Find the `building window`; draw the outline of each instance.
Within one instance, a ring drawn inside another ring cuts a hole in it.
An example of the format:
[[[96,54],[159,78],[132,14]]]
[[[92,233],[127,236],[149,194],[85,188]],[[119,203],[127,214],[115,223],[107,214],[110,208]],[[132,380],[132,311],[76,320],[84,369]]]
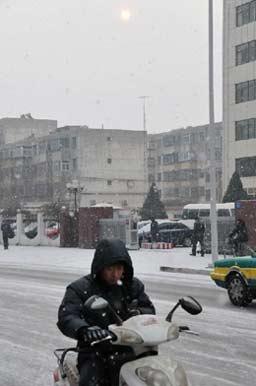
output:
[[[72,168],[73,170],[77,170],[77,159],[75,158],[73,159],[72,160]]]
[[[180,162],[189,161],[192,159],[191,153],[188,151],[187,152],[183,152],[181,154],[180,152],[179,159]]]
[[[50,139],[48,143],[49,150],[53,152],[56,151],[58,151],[60,147],[58,138],[52,138],[54,139]]]
[[[90,206],[96,205],[96,200],[90,200]]]
[[[172,134],[171,137],[169,134],[168,136],[164,136],[163,139],[163,145],[166,147],[173,146],[175,142],[175,138]]]
[[[164,154],[163,157],[163,164],[166,165],[172,164],[178,162],[178,153],[173,153],[169,154]]]
[[[199,140],[200,142],[204,142],[205,140],[205,133],[204,132],[200,132],[199,135]]]
[[[240,83],[235,85],[236,89],[236,104],[248,101],[255,100],[256,98],[256,80],[250,80],[252,81],[248,81]]]
[[[256,176],[256,157],[246,157],[244,158],[236,159],[236,170],[242,178],[243,177],[249,177]]]
[[[251,62],[256,60],[256,41],[254,40],[249,42],[236,46],[236,66],[241,65],[245,63]]]
[[[253,1],[246,3],[241,5],[241,6],[236,7],[236,26],[239,27],[255,20],[255,1]]]
[[[108,136],[107,139],[108,142],[111,142],[112,141],[112,137]]]
[[[161,173],[158,173],[157,176],[157,181],[160,182],[161,182]]]
[[[63,137],[59,139],[60,144],[62,148],[69,148],[69,137]]]
[[[72,145],[72,148],[76,148],[77,146],[77,138],[76,137],[72,137],[72,143],[71,141]]]
[[[183,144],[189,144],[190,142],[190,135],[189,134],[185,134],[183,137]]]
[[[108,164],[111,164],[112,163],[112,159],[110,158],[108,158],[107,161]]]
[[[69,161],[62,161],[62,171],[68,171],[69,169]]]
[[[220,149],[216,149],[215,147],[215,160],[217,161],[221,161],[222,159],[222,151]]]
[[[237,141],[242,140],[246,140],[256,138],[256,118],[250,118],[252,119],[248,119],[237,121],[235,123],[235,140]]]
[[[112,185],[112,180],[107,180],[107,185],[110,186]]]

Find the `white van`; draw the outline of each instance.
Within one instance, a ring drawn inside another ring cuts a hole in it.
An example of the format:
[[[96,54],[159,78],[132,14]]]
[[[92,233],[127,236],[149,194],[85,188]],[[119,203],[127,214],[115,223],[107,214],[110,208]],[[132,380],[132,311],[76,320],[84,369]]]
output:
[[[185,205],[182,212],[181,221],[191,228],[193,227],[194,221],[196,217],[199,217],[203,219],[205,218],[209,218],[210,216],[210,203],[206,203],[204,204],[191,204]],[[216,203],[217,216],[220,217],[234,217],[235,215],[235,204],[233,203],[218,203],[217,205]]]

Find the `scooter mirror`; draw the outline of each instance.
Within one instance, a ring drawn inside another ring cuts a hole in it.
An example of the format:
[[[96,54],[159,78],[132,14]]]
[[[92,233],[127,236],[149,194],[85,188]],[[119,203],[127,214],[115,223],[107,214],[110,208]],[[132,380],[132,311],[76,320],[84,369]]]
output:
[[[105,309],[109,307],[109,303],[103,298],[97,295],[93,295],[89,299],[88,298],[84,304],[85,307],[91,310],[101,310]]]
[[[118,325],[122,325],[123,322],[119,315],[116,312],[112,306],[103,298],[97,295],[94,295],[85,301],[84,306],[84,307],[90,311],[109,311],[113,316],[116,324]]]
[[[202,307],[198,301],[194,298],[191,296],[186,296],[188,297],[181,298],[179,301],[181,307],[189,313],[193,315],[196,315],[202,312]]]

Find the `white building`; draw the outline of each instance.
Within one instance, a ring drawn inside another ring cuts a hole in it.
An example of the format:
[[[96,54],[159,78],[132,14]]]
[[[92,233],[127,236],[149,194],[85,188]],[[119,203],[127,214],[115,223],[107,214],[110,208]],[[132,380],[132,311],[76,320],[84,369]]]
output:
[[[88,129],[79,130],[78,153],[78,158],[80,174],[80,182],[84,187],[81,197],[81,201],[80,205],[83,207],[90,206],[102,202],[112,203],[117,206],[133,208],[142,207],[148,187],[146,179],[147,175],[145,162],[146,158],[145,154],[146,148],[146,132],[140,131],[124,130]]]
[[[2,183],[0,187],[0,198],[14,196],[25,205],[31,206],[59,200],[68,202],[70,207],[74,206],[77,198],[78,204],[83,207],[91,206],[103,202],[124,208],[136,208],[142,206],[148,189],[147,183],[146,156],[146,132],[142,131],[124,130],[91,129],[86,126],[67,126],[56,129],[49,134],[40,137],[33,135],[18,142],[6,144],[0,147],[0,176]],[[68,186],[77,180],[77,196],[74,197],[75,190]]]
[[[249,195],[256,195],[256,1],[234,0],[224,0],[224,26],[223,31],[224,35],[223,48],[224,55],[223,62],[223,107],[224,129],[224,173],[223,186],[225,191],[232,175],[236,169],[239,173],[244,187]]]

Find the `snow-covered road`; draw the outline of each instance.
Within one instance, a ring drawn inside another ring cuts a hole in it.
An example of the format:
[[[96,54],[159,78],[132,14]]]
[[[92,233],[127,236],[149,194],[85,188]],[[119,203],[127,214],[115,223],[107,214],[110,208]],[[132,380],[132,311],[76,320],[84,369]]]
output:
[[[256,340],[255,324],[256,302],[247,308],[235,308],[229,302],[225,291],[217,288],[207,276],[163,273],[159,271],[159,266],[169,263],[174,266],[192,266],[188,250],[173,250],[168,252],[141,251],[131,252],[136,272],[144,279],[146,287],[156,306],[158,313],[166,315],[177,298],[185,294],[191,294],[199,299],[204,308],[203,313],[197,316],[188,315],[182,310],[177,310],[174,320],[180,324],[187,324],[194,330],[200,333],[200,336],[183,335],[176,341],[164,345],[160,351],[181,361],[188,372],[191,386],[253,386],[256,376],[256,354],[255,350]],[[89,271],[93,251],[51,248],[12,247],[9,251],[0,252],[0,384],[6,386],[34,385],[47,386],[52,384],[51,373],[55,365],[54,348],[72,344],[70,340],[62,336],[56,328],[57,308],[64,293],[65,286],[74,278]],[[207,262],[197,260],[193,263],[200,268]]]

